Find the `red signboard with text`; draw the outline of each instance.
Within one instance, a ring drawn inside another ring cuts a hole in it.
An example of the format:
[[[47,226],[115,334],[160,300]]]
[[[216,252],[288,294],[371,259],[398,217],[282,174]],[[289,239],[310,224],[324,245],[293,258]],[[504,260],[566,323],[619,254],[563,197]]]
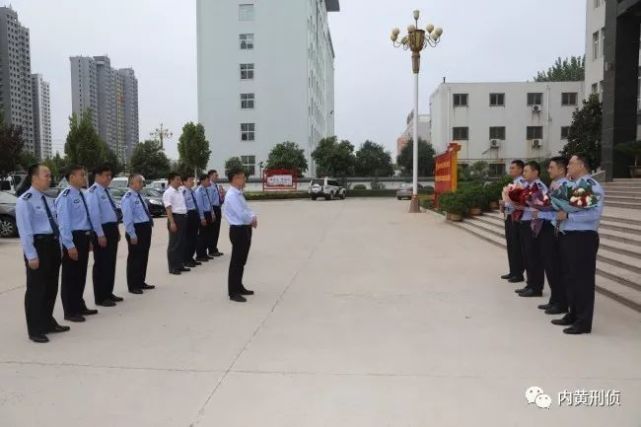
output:
[[[263,173],[263,191],[296,191],[298,183],[298,173],[294,170],[270,170],[266,169]]]
[[[458,182],[458,153],[462,147],[456,143],[450,143],[445,153],[435,156],[435,187],[436,199],[438,200],[439,195],[451,191],[456,191]]]

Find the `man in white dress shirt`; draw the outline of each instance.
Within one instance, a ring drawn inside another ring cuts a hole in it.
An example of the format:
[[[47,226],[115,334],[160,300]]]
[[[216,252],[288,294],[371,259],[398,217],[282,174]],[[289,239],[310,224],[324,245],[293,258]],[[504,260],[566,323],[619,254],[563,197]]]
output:
[[[254,292],[245,288],[243,281],[244,268],[247,261],[249,251],[251,244],[252,232],[252,228],[257,228],[258,223],[256,215],[250,210],[243,194],[243,189],[246,182],[246,176],[245,171],[241,168],[233,168],[226,172],[231,186],[225,197],[224,214],[227,221],[230,225],[230,238],[232,245],[232,252],[229,270],[228,283],[228,291],[230,300],[237,302],[247,302],[245,296],[254,294]]]
[[[169,268],[169,273],[173,275],[177,275],[191,270],[184,266],[185,241],[187,222],[187,208],[183,193],[179,189],[182,183],[180,175],[172,172],[168,177],[168,186],[163,195],[163,203],[166,210],[168,221],[169,240],[167,253]]]

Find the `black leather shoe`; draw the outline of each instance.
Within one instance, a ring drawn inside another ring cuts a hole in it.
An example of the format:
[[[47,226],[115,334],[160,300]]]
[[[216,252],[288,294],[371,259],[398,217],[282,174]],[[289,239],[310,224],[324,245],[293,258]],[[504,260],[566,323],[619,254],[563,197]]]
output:
[[[256,294],[255,293],[255,292],[251,290],[243,289],[242,291],[241,289],[240,295],[247,296]]]
[[[511,277],[512,279],[512,275],[510,274],[504,274],[506,275],[502,275],[501,278],[501,279],[506,280],[510,279]]]
[[[137,295],[139,295],[143,294],[143,291],[140,289],[133,289],[129,290],[129,293]]]
[[[551,307],[545,310],[545,314],[552,315],[557,315],[567,313],[568,310],[557,306],[552,305]]]
[[[198,266],[202,265],[202,263],[196,260],[193,261],[194,266]]]
[[[96,303],[97,306],[108,307],[112,307],[116,306],[116,303],[110,299],[106,299],[106,300]]]
[[[220,257],[224,255],[224,254],[218,251],[214,252],[212,255],[215,257]]]
[[[184,266],[188,267],[193,268],[197,266],[197,265],[199,265],[194,262],[188,262],[184,264],[186,265]]]
[[[204,262],[209,262],[210,260],[210,258],[208,257],[199,257],[195,259],[197,260],[196,261],[201,263]]]
[[[245,298],[241,295],[233,295],[229,297],[231,301],[238,302],[243,302],[241,303],[247,302],[247,299]]]
[[[180,270],[173,270],[169,272],[169,274],[174,275],[180,275],[182,274]]]
[[[49,333],[61,333],[66,332],[70,330],[70,326],[55,325],[46,332]]]
[[[86,309],[82,310],[80,314],[84,316],[89,316],[98,314],[98,310],[85,308]],[[114,305],[116,304],[112,302],[113,306]],[[107,306],[109,306],[108,304]]]
[[[522,297],[542,297],[542,291],[536,291],[530,288],[523,292],[519,293],[519,296]]]
[[[37,334],[39,335],[30,335],[29,338],[32,341],[36,343],[48,343],[49,341],[48,337],[46,335],[42,334]]]
[[[524,288],[516,289],[514,292],[519,294],[525,292],[531,288],[525,287]]]
[[[124,299],[115,295],[111,295],[110,297],[111,301],[116,302],[120,302],[124,301]]]
[[[65,316],[64,319],[68,321],[77,323],[84,322],[86,321],[85,317],[84,317],[81,315],[72,315],[68,316]]]
[[[215,258],[215,257],[211,255],[207,255],[207,258],[211,260]]]
[[[552,307],[552,304],[548,303],[547,304],[543,304],[538,306],[537,308],[541,310],[546,310]]]
[[[520,283],[525,281],[526,280],[522,277],[509,277],[511,278],[507,279],[509,283]]]
[[[591,331],[586,329],[575,326],[570,326],[570,327],[563,330],[564,334],[576,335],[588,333],[591,333]]]
[[[566,315],[562,318],[558,319],[553,319],[551,322],[552,324],[560,326],[568,326],[573,325],[574,322],[573,319]]]
[[[155,286],[151,285],[149,285],[145,283],[141,288],[141,289],[146,290],[156,289],[155,288]]]
[[[189,268],[183,267],[179,269],[178,270],[178,271],[183,272],[187,272],[192,271]]]

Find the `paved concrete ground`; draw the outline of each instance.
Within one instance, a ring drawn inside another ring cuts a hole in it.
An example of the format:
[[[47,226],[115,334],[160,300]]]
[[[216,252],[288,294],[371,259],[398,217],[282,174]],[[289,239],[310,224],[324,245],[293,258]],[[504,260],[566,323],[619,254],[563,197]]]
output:
[[[229,245],[225,226],[221,245],[226,257],[179,278],[167,275],[164,256],[166,233],[159,221],[155,230],[149,281],[159,288],[140,297],[124,293],[125,246],[121,246],[117,290],[127,300],[114,309],[101,309],[101,314],[41,347],[27,341],[22,308],[24,278],[18,246],[9,240],[0,242],[0,426],[266,426],[567,426],[641,426],[641,315],[597,295],[596,322],[592,336],[565,337],[535,306],[542,301],[516,298],[512,286],[496,279],[505,270],[504,252],[446,224],[434,214],[407,215],[407,202],[350,199],[344,202],[274,202],[252,203],[260,217],[245,282],[258,293],[246,306],[227,302],[225,290]],[[556,394],[566,389],[615,389],[621,391],[621,406],[608,408],[558,407]],[[552,396],[553,406],[548,411],[527,404],[523,392],[535,384]]]

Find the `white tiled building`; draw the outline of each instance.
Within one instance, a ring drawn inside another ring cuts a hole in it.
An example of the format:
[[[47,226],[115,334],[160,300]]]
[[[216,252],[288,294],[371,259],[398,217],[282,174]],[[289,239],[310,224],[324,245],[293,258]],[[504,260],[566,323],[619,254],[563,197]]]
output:
[[[198,98],[199,120],[205,128],[212,152],[209,166],[222,171],[226,160],[232,157],[239,157],[254,176],[260,174],[260,163],[266,161],[269,153],[275,145],[285,141],[295,142],[304,149],[311,167],[307,174],[314,174],[311,154],[320,139],[334,135],[334,54],[328,22],[328,12],[339,12],[339,0],[281,0],[277,1],[231,0],[220,1],[197,0],[198,36]]]
[[[52,158],[52,143],[51,120],[50,93],[50,87],[49,83],[43,80],[43,76],[39,74],[32,74],[32,85],[34,129],[35,150],[35,154],[38,159]]]
[[[519,82],[515,83],[442,83],[430,97],[432,143],[437,153],[442,153],[450,142],[456,142],[463,146],[459,156],[460,162],[470,164],[477,161],[489,162],[492,170],[498,173],[514,159],[541,159],[557,155],[565,144],[565,138],[572,120],[572,115],[583,99],[583,82]]]

